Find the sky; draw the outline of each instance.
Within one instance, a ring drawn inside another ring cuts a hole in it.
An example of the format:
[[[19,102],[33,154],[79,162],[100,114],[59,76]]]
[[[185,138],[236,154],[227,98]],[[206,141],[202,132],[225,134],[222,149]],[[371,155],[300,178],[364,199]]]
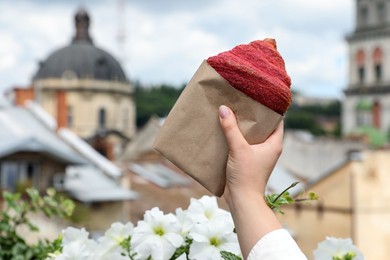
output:
[[[84,7],[91,16],[90,34],[95,45],[111,53],[122,65],[128,78],[132,81],[138,81],[146,86],[165,84],[180,86],[188,82],[203,60],[241,44],[264,38],[275,38],[280,52],[285,61],[287,71],[292,79],[292,88],[307,96],[330,98],[342,98],[347,84],[348,47],[344,37],[354,29],[354,0],[346,0],[195,0],[191,1],[179,0],[37,0],[0,0],[0,92],[16,86],[30,86],[32,78],[37,71],[39,62],[44,60],[56,50],[69,44],[75,32],[74,25],[74,16],[79,7]],[[124,40],[120,42],[118,35],[124,35]]]

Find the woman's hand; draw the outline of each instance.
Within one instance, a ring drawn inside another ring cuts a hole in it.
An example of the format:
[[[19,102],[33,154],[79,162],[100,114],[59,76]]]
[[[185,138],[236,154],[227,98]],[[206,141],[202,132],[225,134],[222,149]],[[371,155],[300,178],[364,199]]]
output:
[[[283,122],[281,122],[275,131],[269,136],[265,142],[259,144],[249,145],[241,133],[234,114],[231,109],[225,106],[221,106],[219,110],[220,116],[220,122],[228,144],[229,152],[226,174],[227,182],[225,190],[225,199],[230,201],[230,196],[234,196],[246,193],[257,194],[260,196],[264,195],[266,185],[276,163],[282,151],[283,133]]]
[[[267,182],[282,151],[283,129],[283,123],[280,123],[276,130],[268,137],[266,141],[260,144],[249,145],[239,130],[236,119],[233,112],[225,106],[221,106],[219,110],[221,126],[228,144],[229,154],[226,173],[227,183],[225,189],[224,197],[229,207],[233,217],[241,249],[244,259],[248,258],[249,253],[258,240],[273,230],[281,229],[282,227],[272,210],[269,208],[264,199],[264,193]]]

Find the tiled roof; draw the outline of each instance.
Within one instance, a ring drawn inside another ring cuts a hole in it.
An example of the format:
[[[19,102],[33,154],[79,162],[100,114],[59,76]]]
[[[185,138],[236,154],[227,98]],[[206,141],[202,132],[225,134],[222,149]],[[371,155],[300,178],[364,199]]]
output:
[[[131,190],[120,187],[114,180],[110,178],[97,168],[92,166],[76,166],[72,167],[68,167],[64,184],[64,189],[70,193],[75,198],[83,202],[93,202],[127,200],[133,200],[138,198],[138,194]]]
[[[5,157],[20,152],[36,152],[49,155],[60,161],[70,164],[83,164],[88,162],[59,138],[53,130],[40,122],[30,110],[23,108],[9,105],[0,107],[0,157]]]
[[[174,186],[186,186],[190,184],[191,180],[187,177],[185,177],[169,168],[158,162],[153,163],[149,162],[147,163],[134,163],[129,165],[129,170],[162,188],[168,188]]]

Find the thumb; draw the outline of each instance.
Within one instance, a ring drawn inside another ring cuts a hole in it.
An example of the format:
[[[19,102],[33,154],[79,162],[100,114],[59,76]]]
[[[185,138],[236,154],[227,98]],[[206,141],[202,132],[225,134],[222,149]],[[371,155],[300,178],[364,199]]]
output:
[[[238,127],[236,118],[232,110],[226,106],[223,105],[219,107],[219,114],[220,124],[224,133],[225,137],[226,140],[230,151],[236,151],[243,147],[244,146],[248,145],[247,141],[246,141]]]

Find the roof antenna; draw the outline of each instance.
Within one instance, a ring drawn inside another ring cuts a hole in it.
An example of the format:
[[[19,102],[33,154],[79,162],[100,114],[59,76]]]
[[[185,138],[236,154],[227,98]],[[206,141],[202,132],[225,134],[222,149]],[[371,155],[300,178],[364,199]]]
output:
[[[126,65],[125,64],[126,58],[125,45],[126,47],[126,38],[125,17],[125,1],[123,0],[117,0],[117,14],[118,19],[116,40],[118,46],[119,56],[118,58],[122,66]]]

